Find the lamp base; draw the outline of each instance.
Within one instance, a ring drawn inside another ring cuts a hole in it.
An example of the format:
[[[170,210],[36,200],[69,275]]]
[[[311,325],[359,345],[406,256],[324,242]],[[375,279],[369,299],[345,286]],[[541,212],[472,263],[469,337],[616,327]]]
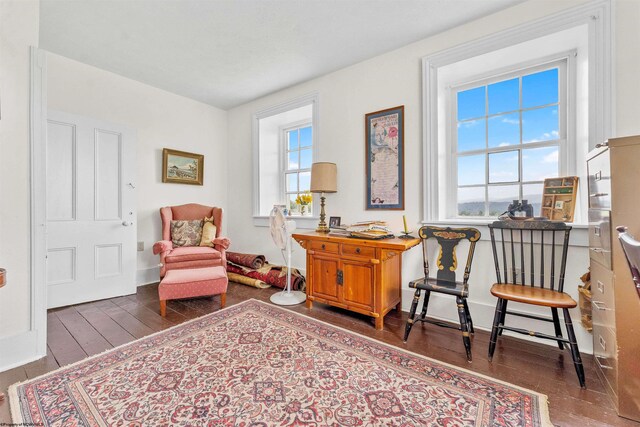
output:
[[[414,239],[415,237],[410,234],[411,233],[406,232],[402,232],[403,234],[396,237],[403,239]]]
[[[326,217],[325,210],[325,198],[324,193],[321,193],[321,204],[320,221],[316,230],[316,232],[323,233],[328,233],[330,230],[325,221]]]

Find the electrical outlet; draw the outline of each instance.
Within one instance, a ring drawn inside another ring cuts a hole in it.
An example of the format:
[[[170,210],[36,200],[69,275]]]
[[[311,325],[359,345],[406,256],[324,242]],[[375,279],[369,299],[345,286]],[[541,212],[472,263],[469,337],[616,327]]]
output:
[[[144,241],[138,241],[137,244],[137,251],[144,251]]]

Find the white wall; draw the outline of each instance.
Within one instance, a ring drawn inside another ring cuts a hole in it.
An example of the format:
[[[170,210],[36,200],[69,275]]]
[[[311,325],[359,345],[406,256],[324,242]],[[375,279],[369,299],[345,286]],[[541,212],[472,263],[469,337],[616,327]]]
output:
[[[138,241],[144,241],[145,250],[138,253],[138,283],[146,283],[159,280],[157,265],[160,259],[152,253],[152,244],[161,238],[161,224],[158,209],[163,206],[183,204],[192,202],[227,208],[227,113],[214,107],[57,55],[49,53],[47,57],[48,75],[48,108],[91,117],[127,126],[137,132],[137,221]],[[161,183],[162,150],[166,147],[205,155],[204,186],[167,183]]]
[[[405,213],[412,229],[419,227],[422,201],[421,68],[421,57],[584,3],[580,1],[530,1],[311,81],[287,89],[230,110],[228,117],[228,128],[234,130],[229,136],[229,145],[235,148],[229,152],[229,165],[247,164],[251,156],[251,114],[258,111],[313,91],[319,92],[319,128],[321,136],[318,161],[332,161],[338,164],[338,192],[327,196],[327,215],[342,217],[343,223],[375,218],[387,220],[393,230],[402,230],[401,211],[372,212],[365,210],[364,117],[366,113],[400,105],[405,105]],[[617,67],[617,105],[620,112],[616,129],[618,135],[640,133],[640,123],[637,119],[637,100],[640,94],[637,79],[640,57],[637,52],[640,2],[618,1],[615,38],[618,44]],[[236,196],[229,200],[230,221],[229,228],[234,250],[255,253],[263,253],[276,261],[280,259],[266,228],[253,226],[251,214],[251,173],[238,173],[236,168],[230,168],[229,191]],[[481,241],[478,246],[471,276],[470,304],[475,323],[482,328],[490,328],[495,301],[488,291],[495,276],[489,241]],[[572,247],[567,274],[567,290],[577,299],[578,278],[588,267],[588,253],[586,247]],[[403,309],[408,310],[412,293],[407,286],[408,280],[421,276],[421,250],[414,249],[404,255],[403,276]],[[432,299],[433,312],[445,318],[456,319],[455,306],[448,298]],[[582,351],[591,352],[591,335],[578,325],[578,339]],[[294,258],[294,264],[302,269],[305,265],[304,251],[299,248]],[[577,311],[571,316],[578,324],[580,316]],[[523,309],[515,305],[511,309]]]
[[[0,1],[0,92],[1,96],[0,141],[0,158],[3,164],[0,179],[0,267],[7,268],[8,284],[0,290],[0,353],[5,352],[7,344],[2,342],[2,338],[23,334],[30,330],[30,229],[29,112],[30,80],[30,46],[38,46],[39,4],[33,1]],[[0,361],[6,355],[0,354]]]

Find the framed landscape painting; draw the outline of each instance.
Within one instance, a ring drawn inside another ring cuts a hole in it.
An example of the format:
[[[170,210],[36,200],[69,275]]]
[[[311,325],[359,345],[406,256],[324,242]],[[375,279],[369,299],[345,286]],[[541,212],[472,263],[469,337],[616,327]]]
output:
[[[404,105],[384,110],[371,113],[365,115],[366,137],[366,186],[367,198],[366,209],[371,210],[404,210]]]
[[[198,185],[203,185],[203,176],[204,156],[199,154],[191,153],[164,148],[163,151],[162,182],[169,183],[176,183]]]

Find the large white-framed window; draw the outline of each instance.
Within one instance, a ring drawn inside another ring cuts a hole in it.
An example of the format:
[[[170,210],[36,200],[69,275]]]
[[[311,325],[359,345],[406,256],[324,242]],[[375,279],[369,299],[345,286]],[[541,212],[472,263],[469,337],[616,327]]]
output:
[[[568,92],[568,81],[575,78],[572,67],[567,63],[576,52],[570,52],[561,59],[548,61],[533,66],[517,67],[510,71],[460,84],[449,89],[449,100],[451,108],[448,120],[450,124],[450,151],[446,167],[451,171],[447,214],[448,218],[495,218],[507,210],[508,205],[514,200],[527,200],[538,214],[541,210],[543,179],[566,175],[575,170],[575,150],[569,150],[569,128],[568,116],[574,112]]]
[[[423,107],[423,175],[424,179],[423,208],[423,223],[453,224],[458,223],[484,225],[496,219],[489,215],[489,187],[510,184],[505,182],[489,183],[488,146],[485,164],[485,181],[481,190],[482,202],[475,215],[458,215],[458,162],[452,167],[452,159],[457,153],[457,118],[451,92],[456,88],[467,89],[475,84],[485,86],[508,79],[500,76],[532,67],[544,66],[566,58],[567,76],[566,88],[561,91],[567,98],[566,136],[558,127],[558,140],[559,175],[576,175],[580,178],[574,226],[581,228],[586,226],[587,218],[586,153],[611,135],[613,119],[611,1],[594,1],[457,46],[423,57],[422,61],[423,79],[422,91]],[[517,174],[524,176],[526,167],[519,152]],[[525,196],[531,187],[518,188],[518,197]],[[534,180],[516,183],[538,185]],[[498,149],[509,152],[510,146]],[[540,145],[539,150],[551,148]],[[489,136],[485,135],[487,147]]]
[[[283,158],[282,178],[284,179],[284,193],[283,198],[286,202],[287,207],[290,212],[295,215],[302,215],[301,206],[295,201],[302,195],[309,192],[310,188],[311,174],[311,166],[313,162],[313,127],[311,122],[305,121],[302,123],[291,124],[283,129],[281,133]],[[311,204],[305,207],[305,214],[310,215],[313,213]]]
[[[292,215],[296,215],[297,227],[302,228],[315,228],[317,221],[313,213],[318,211],[315,200],[305,208],[306,215],[302,216],[298,205],[290,202],[309,188],[311,163],[318,158],[319,139],[317,126],[319,115],[318,105],[319,97],[318,93],[311,93],[255,112],[252,117],[253,175],[253,210],[254,226],[268,226],[268,217],[274,205],[284,205]]]

